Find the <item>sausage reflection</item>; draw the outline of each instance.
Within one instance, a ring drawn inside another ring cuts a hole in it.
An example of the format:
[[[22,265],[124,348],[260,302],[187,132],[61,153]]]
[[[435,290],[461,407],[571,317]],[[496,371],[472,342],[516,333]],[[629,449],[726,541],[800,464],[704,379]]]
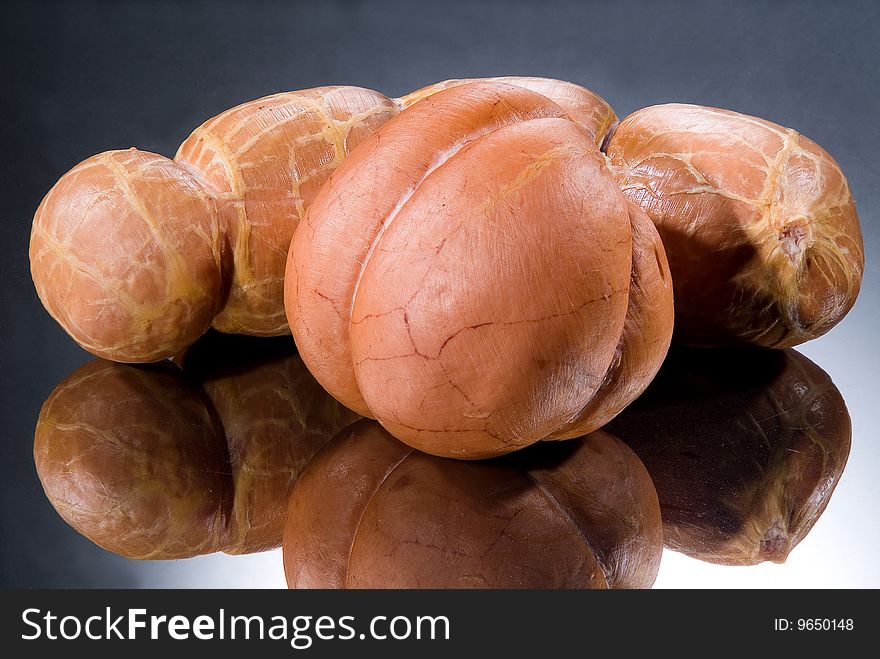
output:
[[[176,362],[138,366],[95,360],[80,368],[58,386],[43,405],[35,433],[34,456],[38,474],[51,503],[68,524],[100,546],[127,557],[142,559],[174,559],[213,552],[250,553],[280,546],[289,493],[304,464],[337,432],[358,417],[331,398],[309,374],[288,338],[260,339],[208,334]]]
[[[687,349],[677,346],[672,349],[659,375],[643,395],[606,428],[628,443],[643,461],[655,484],[660,501],[666,546],[696,558],[719,564],[746,565],[767,561],[782,562],[813,526],[825,508],[845,466],[850,449],[851,425],[845,402],[827,374],[797,351]]]
[[[655,580],[662,550],[660,515],[656,494],[644,467],[623,443],[600,430],[583,439],[533,446],[515,455],[484,462],[464,462],[425,455],[397,441],[375,421],[362,420],[340,434],[313,459],[294,488],[284,534],[284,565],[289,586],[300,588],[572,588],[649,587]]]

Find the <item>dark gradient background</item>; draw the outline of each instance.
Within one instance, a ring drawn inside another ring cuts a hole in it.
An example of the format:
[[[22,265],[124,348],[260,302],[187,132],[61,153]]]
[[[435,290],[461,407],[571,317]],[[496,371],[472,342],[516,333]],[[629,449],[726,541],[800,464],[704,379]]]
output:
[[[245,558],[220,555],[174,562],[138,563],[110,555],[69,529],[44,498],[32,460],[33,431],[40,405],[59,380],[89,359],[42,310],[29,277],[27,251],[31,219],[42,196],[65,170],[97,151],[133,146],[171,156],[188,133],[205,119],[241,102],[283,90],[338,83],[361,85],[395,96],[444,78],[514,74],[556,77],[586,85],[604,96],[622,117],[648,104],[677,101],[719,106],[757,115],[799,130],[830,150],[847,173],[861,215],[869,267],[860,299],[852,312],[832,333],[801,348],[830,374],[847,399],[855,432],[849,466],[823,518],[785,564],[740,569],[711,566],[666,551],[657,586],[801,586],[880,587],[880,463],[878,378],[878,342],[880,169],[880,2],[635,2],[619,0],[604,2],[282,2],[250,2],[133,2],[5,3],[0,20],[0,135],[2,140],[0,226],[3,248],[0,286],[2,457],[0,464],[0,584],[7,587],[283,586],[279,551]]]

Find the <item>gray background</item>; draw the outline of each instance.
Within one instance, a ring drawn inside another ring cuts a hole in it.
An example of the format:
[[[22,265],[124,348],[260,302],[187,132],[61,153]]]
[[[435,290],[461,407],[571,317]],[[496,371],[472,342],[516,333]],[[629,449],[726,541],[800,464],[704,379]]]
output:
[[[169,563],[136,563],[105,553],[67,527],[44,498],[32,464],[32,435],[39,407],[58,381],[90,358],[57,327],[38,303],[28,272],[27,245],[32,215],[42,197],[60,175],[83,158],[103,150],[133,146],[171,156],[192,128],[231,105],[279,91],[337,83],[361,85],[395,96],[444,78],[512,74],[552,76],[586,85],[606,97],[621,117],[646,104],[680,101],[732,108],[795,128],[829,149],[847,173],[857,202],[866,238],[868,269],[861,297],[851,314],[831,333],[801,349],[828,372],[847,398],[855,433],[849,466],[825,515],[783,566],[728,568],[706,565],[666,551],[657,586],[880,586],[880,514],[880,453],[876,429],[880,419],[877,391],[878,248],[880,73],[880,3],[874,2],[537,2],[446,2],[389,2],[90,2],[5,4],[0,24],[2,179],[0,286],[0,411],[4,436],[0,445],[0,584],[9,587],[283,585],[279,552],[241,558],[214,556]]]

